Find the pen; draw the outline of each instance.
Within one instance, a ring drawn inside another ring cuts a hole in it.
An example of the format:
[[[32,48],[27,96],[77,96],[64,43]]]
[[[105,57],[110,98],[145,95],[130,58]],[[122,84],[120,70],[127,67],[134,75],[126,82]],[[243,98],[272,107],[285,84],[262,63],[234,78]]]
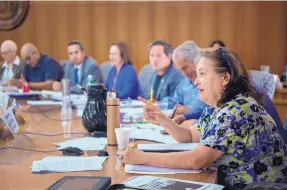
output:
[[[77,83],[77,87],[81,89],[82,89],[82,86],[78,84]]]
[[[148,122],[143,121],[140,121],[136,122],[136,124],[147,124]]]
[[[172,120],[174,118],[177,108],[175,107],[172,113],[171,118]]]
[[[153,102],[153,89],[151,87],[150,96],[150,102]]]
[[[136,143],[134,143],[127,148],[131,149],[136,148],[134,147],[138,144]]]

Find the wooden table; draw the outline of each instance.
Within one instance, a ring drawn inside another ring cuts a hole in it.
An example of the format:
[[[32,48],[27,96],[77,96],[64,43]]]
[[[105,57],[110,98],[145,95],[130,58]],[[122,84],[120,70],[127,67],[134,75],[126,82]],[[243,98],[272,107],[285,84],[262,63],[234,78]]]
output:
[[[40,153],[10,149],[0,150],[0,189],[7,190],[13,189],[34,190],[38,190],[45,189],[62,177],[67,176],[108,176],[112,178],[112,184],[119,183],[131,177],[137,175],[125,173],[122,166],[116,156],[117,147],[108,147],[107,149],[110,156],[104,164],[103,163],[104,168],[102,171],[59,173],[48,173],[44,174],[38,173],[31,173],[30,169],[33,161],[42,159],[48,156],[60,156],[63,154],[59,151],[52,153]],[[61,142],[67,140],[63,135],[47,137],[36,135],[20,134],[13,140],[6,143],[7,145],[17,147],[40,150],[53,150],[56,148],[53,143]],[[37,109],[29,109],[29,110],[37,113],[25,113],[25,117],[29,120],[29,125],[26,129],[26,131],[39,133],[50,134],[62,133],[63,129],[61,122],[49,119],[45,116],[37,111]],[[204,172],[203,173],[193,174],[159,175],[160,176],[202,182],[214,183],[216,180],[216,173],[214,172],[210,173]],[[76,133],[84,133],[86,132],[82,126],[81,119],[71,121],[71,132]],[[60,108],[58,107],[45,113],[50,117],[54,119],[60,119]],[[88,152],[84,155],[89,156],[96,155],[96,152]],[[71,135],[70,139],[80,137],[83,135]],[[73,117],[76,117],[75,112]],[[42,109],[48,109],[47,107]]]

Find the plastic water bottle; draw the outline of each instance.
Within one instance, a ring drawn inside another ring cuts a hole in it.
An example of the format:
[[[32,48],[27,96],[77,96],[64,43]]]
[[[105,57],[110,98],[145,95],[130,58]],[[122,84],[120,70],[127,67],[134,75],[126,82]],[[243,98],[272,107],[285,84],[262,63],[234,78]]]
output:
[[[88,82],[87,86],[89,86],[89,85],[94,83],[93,78],[93,76],[92,75],[88,75]]]
[[[67,96],[63,96],[63,99],[61,113],[61,118],[63,129],[64,134],[64,138],[69,138],[70,136],[70,127],[72,116],[72,109],[70,99],[70,95],[65,95]]]

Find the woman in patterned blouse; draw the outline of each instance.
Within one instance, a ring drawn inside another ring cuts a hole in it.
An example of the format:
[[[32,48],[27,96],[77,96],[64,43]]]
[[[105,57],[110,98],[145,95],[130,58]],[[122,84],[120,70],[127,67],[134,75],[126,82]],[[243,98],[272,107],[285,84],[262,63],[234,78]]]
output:
[[[242,189],[247,185],[254,182],[287,182],[287,163],[285,146],[281,137],[277,131],[275,123],[262,106],[262,95],[258,93],[255,89],[251,87],[248,72],[236,53],[229,49],[225,48],[220,48],[216,50],[209,49],[201,51],[201,58],[197,66],[197,77],[195,83],[197,85],[200,95],[200,99],[209,105],[205,110],[195,125],[188,128],[177,125],[156,107],[142,98],[138,98],[145,103],[144,116],[149,122],[159,124],[180,143],[198,142],[200,145],[196,148],[192,150],[178,153],[147,153],[135,149],[126,151],[119,156],[123,163],[134,164],[143,164],[162,167],[166,167],[192,169],[215,170],[218,172],[218,183],[225,186],[228,189]]]

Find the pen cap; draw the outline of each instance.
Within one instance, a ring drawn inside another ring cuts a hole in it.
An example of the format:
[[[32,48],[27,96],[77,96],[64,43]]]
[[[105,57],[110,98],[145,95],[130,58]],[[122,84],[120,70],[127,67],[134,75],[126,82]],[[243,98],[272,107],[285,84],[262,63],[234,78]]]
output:
[[[117,145],[117,141],[115,131],[115,129],[120,127],[120,109],[119,104],[120,106],[120,100],[117,98],[110,98],[106,100],[107,110],[107,142],[109,146]]]

